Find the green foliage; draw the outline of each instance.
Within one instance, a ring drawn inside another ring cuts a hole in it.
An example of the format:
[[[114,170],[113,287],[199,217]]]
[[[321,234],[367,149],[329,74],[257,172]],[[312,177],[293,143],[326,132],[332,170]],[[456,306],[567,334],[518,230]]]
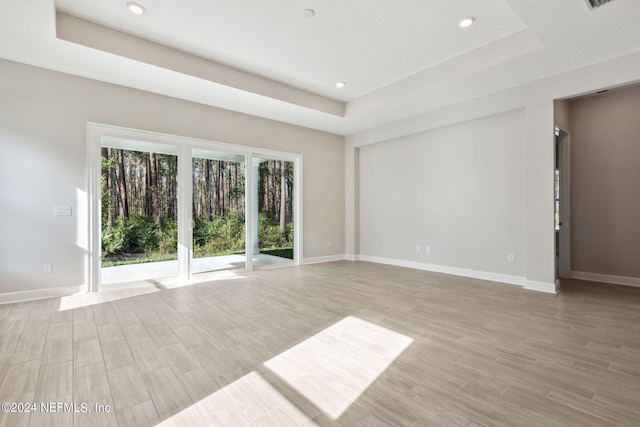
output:
[[[217,254],[244,251],[245,246],[244,231],[244,219],[234,214],[227,213],[226,215],[214,218],[209,223],[203,219],[196,219],[193,231],[194,243],[194,256],[199,257]]]
[[[103,147],[102,156],[101,204],[102,208],[102,249],[104,262],[141,262],[148,259],[175,258],[177,250],[178,225],[176,220],[177,212],[177,180],[178,158],[174,155]],[[245,222],[246,170],[244,162],[196,158],[192,158],[192,208],[195,219],[194,240],[194,253],[196,257],[241,253],[245,251]],[[280,229],[280,216],[291,222],[293,215],[293,162],[263,159],[259,165],[256,209],[260,211],[258,235],[260,249],[265,252],[271,250],[293,247],[293,224],[289,222],[284,230]]]
[[[156,224],[152,218],[141,216],[136,216],[131,218],[125,226],[121,218],[118,218],[111,229],[107,226],[103,226],[102,233],[102,248],[103,256],[121,255],[127,253],[149,253],[160,250],[160,243],[167,244],[172,238],[177,241],[177,228],[174,223],[173,230],[176,237],[171,237],[171,228],[169,228],[167,233],[160,233]]]
[[[141,252],[148,253],[158,249],[160,241],[160,233],[156,224],[153,218],[138,215],[131,218],[127,224],[126,231],[126,243],[128,252],[139,253]]]
[[[259,235],[258,237],[260,249],[265,249],[289,247],[293,246],[293,223],[286,224],[285,231],[286,229],[284,236],[280,232],[280,226],[278,222],[270,218],[264,213],[259,213],[258,220],[258,231]]]
[[[109,227],[103,226],[102,233],[102,250],[103,256],[109,256],[122,253],[125,243],[126,237],[122,219],[117,219],[110,231]]]
[[[112,202],[112,198],[109,189],[107,185],[107,177],[105,173],[101,173],[101,196],[102,216],[102,224],[106,224],[108,215],[108,210]],[[114,163],[113,159],[108,159],[103,157],[101,160],[101,166],[103,171],[108,171],[114,167]]]
[[[173,261],[177,260],[177,253],[169,254],[153,253],[151,254],[142,254],[138,256],[131,256],[124,258],[117,258],[113,260],[111,259],[107,260],[103,260],[101,264],[102,267],[108,267],[125,265],[138,264],[157,262],[168,261]]]
[[[240,199],[244,196],[245,192],[244,179],[245,178],[241,177],[241,185],[236,186],[230,189],[230,194],[233,199]]]
[[[153,218],[142,216],[134,216],[124,225],[122,219],[116,219],[111,229],[105,224],[102,230],[102,249],[103,257],[125,263],[127,259],[132,258],[131,262],[143,262],[137,254],[146,254],[144,259],[175,259],[174,255],[177,251],[177,220],[162,218],[162,231],[159,230]],[[235,253],[243,253],[245,249],[245,227],[244,218],[233,212],[229,212],[223,216],[215,217],[210,223],[201,218],[196,220],[193,232],[195,257],[214,256]],[[261,250],[267,250],[289,248],[293,247],[293,223],[286,224],[286,232],[283,236],[280,232],[279,223],[269,217],[263,213],[259,213],[259,244]]]
[[[177,221],[165,218],[162,218],[162,231],[160,235],[160,239],[158,247],[159,251],[164,254],[177,253],[177,246],[178,228]]]
[[[293,248],[280,248],[276,249],[262,250],[261,253],[269,255],[277,256],[283,258],[293,259],[294,257],[293,252]]]

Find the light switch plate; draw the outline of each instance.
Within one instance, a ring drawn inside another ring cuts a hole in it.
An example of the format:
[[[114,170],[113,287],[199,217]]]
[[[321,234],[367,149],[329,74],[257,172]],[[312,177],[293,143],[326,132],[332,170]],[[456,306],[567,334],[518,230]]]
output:
[[[56,216],[71,216],[72,214],[72,210],[71,206],[54,206],[53,209],[53,215]]]

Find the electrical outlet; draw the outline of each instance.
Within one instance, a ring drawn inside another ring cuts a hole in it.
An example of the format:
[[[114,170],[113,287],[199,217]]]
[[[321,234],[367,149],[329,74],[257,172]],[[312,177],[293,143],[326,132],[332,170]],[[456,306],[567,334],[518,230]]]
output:
[[[333,244],[332,241],[328,241],[327,243],[327,247],[330,247],[328,248],[332,247]]]
[[[507,260],[510,264],[511,263],[515,262],[515,255],[511,253],[510,252],[507,256]]]
[[[42,266],[42,271],[45,275],[46,274],[52,273],[52,263],[44,263]]]
[[[426,254],[430,254],[431,253],[431,249],[430,246],[425,246],[425,252]]]
[[[416,245],[416,252],[419,253],[420,253],[420,245]]]

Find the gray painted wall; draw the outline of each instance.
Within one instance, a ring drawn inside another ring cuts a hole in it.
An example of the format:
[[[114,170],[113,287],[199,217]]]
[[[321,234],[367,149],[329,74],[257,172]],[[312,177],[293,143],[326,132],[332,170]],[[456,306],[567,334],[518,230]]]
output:
[[[570,102],[571,158],[571,216],[572,238],[572,270],[607,275],[640,278],[640,85],[626,89],[613,91],[605,95],[580,98]]]
[[[304,154],[304,257],[308,258],[344,254],[344,137],[249,116],[140,91],[1,60],[0,71],[0,293],[82,285],[86,283],[84,259],[86,243],[83,194],[86,190],[87,172],[86,168],[87,122],[94,122],[222,142]],[[56,205],[72,205],[74,213],[73,217],[53,217],[51,208]],[[41,272],[43,262],[52,262],[54,271],[46,275]],[[327,247],[327,240],[333,241],[333,247]]]
[[[523,189],[525,185],[524,109],[516,110],[366,146],[360,148],[360,253],[364,255],[426,263],[524,277],[525,201]],[[507,253],[514,253],[516,263],[507,262]],[[426,245],[430,246],[431,253],[425,253]],[[421,246],[420,252],[415,251],[417,244]]]

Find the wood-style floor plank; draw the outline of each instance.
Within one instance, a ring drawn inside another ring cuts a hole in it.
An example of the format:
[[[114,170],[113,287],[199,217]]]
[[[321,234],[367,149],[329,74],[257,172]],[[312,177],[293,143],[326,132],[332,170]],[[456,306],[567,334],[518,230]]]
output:
[[[263,426],[505,426],[637,426],[640,418],[640,289],[564,280],[558,296],[527,291],[515,286],[362,262],[335,262],[323,264],[267,270],[172,289],[146,288],[105,289],[97,296],[79,296],[70,309],[60,310],[60,298],[0,306],[0,400],[10,402],[53,402],[87,404],[91,412],[0,413],[0,426],[127,426],[178,425]]]

